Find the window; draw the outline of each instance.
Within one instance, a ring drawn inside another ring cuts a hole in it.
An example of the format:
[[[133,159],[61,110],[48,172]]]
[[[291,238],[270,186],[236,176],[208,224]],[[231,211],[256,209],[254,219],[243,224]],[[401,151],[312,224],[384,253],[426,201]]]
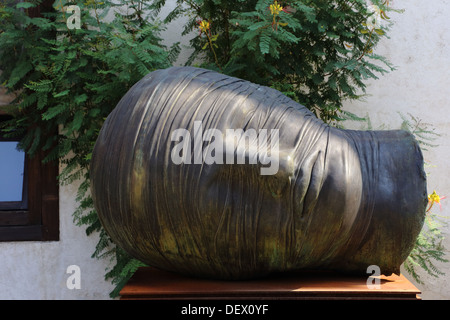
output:
[[[26,183],[27,181],[25,161],[25,152],[17,150],[18,141],[10,141],[0,138],[0,210],[23,210],[27,209],[27,190]]]
[[[57,163],[41,163],[46,153],[40,152],[32,158],[17,149],[17,141],[6,138],[0,134],[0,241],[52,241],[59,240],[59,189],[57,180],[58,168]],[[5,116],[0,115],[0,121],[7,120]]]

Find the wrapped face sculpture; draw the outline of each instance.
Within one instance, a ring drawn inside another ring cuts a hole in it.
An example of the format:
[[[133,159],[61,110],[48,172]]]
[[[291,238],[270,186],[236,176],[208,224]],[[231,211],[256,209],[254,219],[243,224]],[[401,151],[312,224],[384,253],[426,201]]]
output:
[[[423,225],[427,196],[422,154],[414,138],[405,131],[350,131],[331,127],[319,120],[307,109],[275,90],[207,70],[188,67],[175,67],[151,73],[138,82],[123,98],[107,119],[97,140],[91,163],[92,195],[102,224],[112,239],[132,256],[154,267],[195,276],[219,279],[246,279],[264,276],[270,273],[304,269],[328,269],[359,273],[365,273],[369,265],[378,265],[383,274],[399,273],[399,267],[409,254]]]

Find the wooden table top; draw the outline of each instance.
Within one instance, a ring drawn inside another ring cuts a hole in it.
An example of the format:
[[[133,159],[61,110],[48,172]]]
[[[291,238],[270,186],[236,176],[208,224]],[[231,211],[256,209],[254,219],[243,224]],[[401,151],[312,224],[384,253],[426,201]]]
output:
[[[379,288],[371,289],[367,284],[368,277],[347,275],[331,272],[297,272],[274,275],[262,279],[239,281],[228,281],[201,279],[185,276],[148,267],[144,267],[138,270],[120,292],[121,299],[264,299],[373,299],[419,299],[420,291],[408,280],[403,275],[379,276]],[[371,278],[368,284],[376,284]]]

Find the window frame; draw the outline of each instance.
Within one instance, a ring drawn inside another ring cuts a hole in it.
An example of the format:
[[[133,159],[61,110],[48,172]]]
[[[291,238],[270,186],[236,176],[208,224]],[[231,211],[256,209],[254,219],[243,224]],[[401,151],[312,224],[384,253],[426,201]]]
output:
[[[43,160],[47,153],[41,150],[32,157],[26,154],[25,157],[23,193],[27,202],[25,207],[13,209],[0,209],[0,242],[11,241],[59,241],[59,186],[58,182],[59,166],[57,161],[44,163]],[[18,141],[15,139],[6,139],[0,135],[0,141]],[[7,119],[0,115],[0,122]]]

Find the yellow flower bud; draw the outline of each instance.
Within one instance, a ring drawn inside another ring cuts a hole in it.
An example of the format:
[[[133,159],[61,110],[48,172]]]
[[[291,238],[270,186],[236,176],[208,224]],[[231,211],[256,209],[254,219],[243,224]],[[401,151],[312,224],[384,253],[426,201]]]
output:
[[[283,9],[278,3],[276,0],[271,6],[270,4],[270,8],[269,6],[272,15],[274,15],[274,16],[279,14]]]

